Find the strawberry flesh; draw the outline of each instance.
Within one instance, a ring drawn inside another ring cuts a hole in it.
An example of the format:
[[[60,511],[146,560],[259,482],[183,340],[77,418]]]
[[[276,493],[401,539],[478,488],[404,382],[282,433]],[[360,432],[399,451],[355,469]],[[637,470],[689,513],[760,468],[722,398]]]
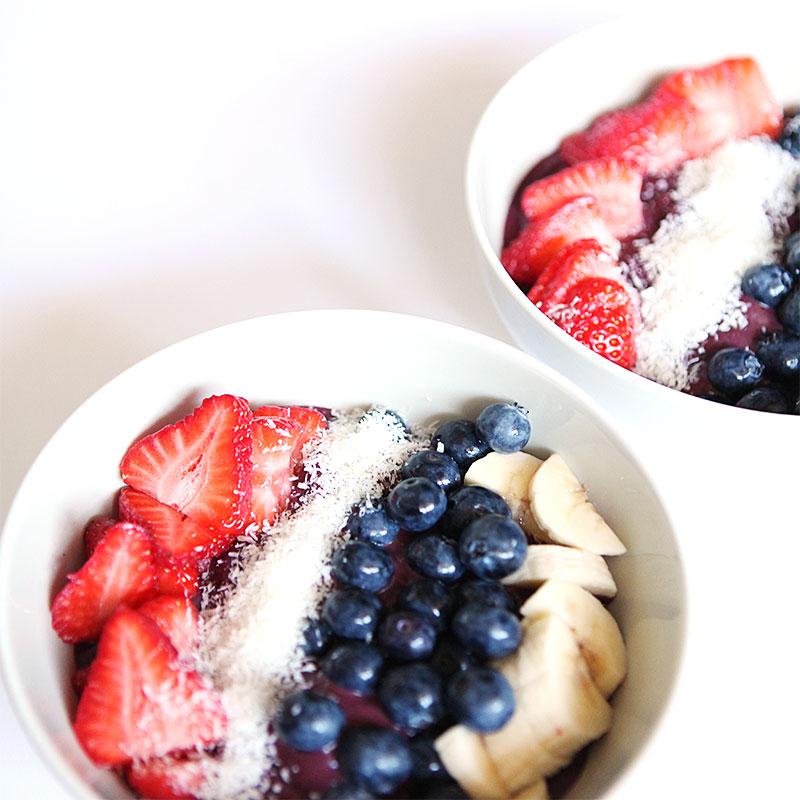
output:
[[[106,516],[99,516],[90,520],[85,527],[83,533],[84,547],[86,559],[90,558],[99,543],[105,535],[109,528],[118,522],[113,518]]]
[[[245,400],[231,395],[207,397],[193,413],[181,420],[141,439],[129,448],[120,465],[121,476],[128,485],[179,511],[198,523],[216,528],[238,529],[249,515],[252,467],[251,462],[252,443],[251,428],[252,413]]]
[[[106,621],[121,603],[136,606],[157,594],[156,571],[152,539],[142,527],[126,522],[121,522],[110,526],[90,557],[78,572],[68,575],[66,584],[56,596],[51,606],[52,626],[62,640],[72,643],[95,640]]]
[[[532,285],[556,253],[570,243],[583,239],[596,239],[616,255],[619,251],[619,241],[611,235],[598,210],[596,202],[592,197],[585,196],[570,200],[551,211],[536,217],[525,227],[519,236],[503,249],[500,260],[511,277],[520,285]]]
[[[199,614],[193,603],[186,598],[178,597],[161,596],[147,602],[140,606],[137,610],[143,615],[154,621],[162,632],[169,640],[182,660],[190,660],[199,640]]]
[[[195,796],[200,792],[204,783],[203,764],[197,760],[168,757],[133,763],[126,771],[125,775],[130,786],[143,798],[156,798],[160,800],[195,800]]]
[[[521,207],[528,220],[553,211],[567,201],[584,196],[592,196],[596,201],[599,214],[613,236],[623,238],[641,230],[643,226],[642,206],[640,198],[642,183],[642,169],[634,161],[615,158],[600,158],[563,169],[553,175],[533,182],[524,189],[521,199]]]
[[[156,573],[156,582],[158,594],[188,598],[194,597],[199,591],[201,569],[199,561],[193,556],[172,556],[156,548],[154,554]]]
[[[328,425],[326,418],[320,411],[312,408],[300,406],[261,406],[254,411],[254,417],[276,417],[289,419],[300,424],[301,429],[297,442],[298,451],[297,458],[301,456],[304,448],[307,443],[319,437]]]
[[[99,766],[121,766],[182,751],[202,748],[219,741],[224,736],[226,721],[219,697],[198,673],[180,666],[176,650],[154,622],[135,610],[121,607],[108,621],[100,639],[97,656],[91,667],[86,685],[79,701],[74,726],[76,737],[91,760]]]

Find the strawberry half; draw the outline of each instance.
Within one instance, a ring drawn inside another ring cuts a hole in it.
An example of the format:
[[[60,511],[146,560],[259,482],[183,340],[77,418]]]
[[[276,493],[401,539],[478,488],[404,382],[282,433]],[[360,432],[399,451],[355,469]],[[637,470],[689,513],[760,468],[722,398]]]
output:
[[[637,313],[630,294],[623,284],[613,280],[593,277],[581,280],[574,284],[567,293],[563,304],[549,309],[548,316],[564,331],[599,355],[627,369],[632,369],[636,361],[635,334],[637,323]]]
[[[581,239],[595,239],[616,255],[620,246],[618,240],[611,235],[599,212],[595,199],[587,196],[568,201],[549,212],[534,218],[523,230],[521,234],[502,251],[501,260],[507,272],[520,285],[530,285],[537,279],[554,255],[566,245]]]
[[[189,759],[181,760],[168,757],[133,763],[126,771],[125,775],[130,786],[142,797],[157,800],[195,800],[195,796],[201,792],[205,779],[202,761]]]
[[[119,766],[166,755],[173,752],[202,748],[219,741],[225,735],[226,719],[218,695],[197,672],[180,667],[175,649],[153,621],[134,610],[121,608],[108,620],[99,642],[97,657],[92,664],[86,685],[79,701],[74,727],[76,736],[89,758],[98,766]]]
[[[564,303],[568,293],[575,284],[587,277],[604,277],[612,279],[621,279],[621,274],[615,255],[596,240],[584,239],[573,243],[560,250],[550,262],[528,294],[529,299],[547,315],[553,307]]]
[[[99,543],[105,535],[109,528],[118,522],[113,518],[106,516],[99,516],[90,520],[85,527],[83,533],[84,547],[86,559],[90,558]]]
[[[247,517],[250,503],[252,438],[251,433],[252,414],[246,400],[230,395],[208,397],[193,413],[181,420],[141,439],[129,448],[120,465],[122,479],[130,486],[181,512],[198,523],[216,528],[238,529]]]
[[[156,571],[156,582],[158,594],[188,598],[195,596],[199,592],[200,572],[200,566],[198,560],[193,556],[172,556],[156,548],[154,555]]]
[[[194,652],[199,640],[199,628],[200,624],[198,611],[192,602],[186,598],[161,596],[149,601],[143,604],[137,609],[139,613],[154,621],[162,632],[169,640],[174,647],[181,659],[191,661]]]
[[[327,420],[323,414],[315,409],[301,406],[261,406],[254,411],[254,417],[276,417],[289,419],[300,424],[301,428],[297,443],[299,449],[298,458],[302,456],[302,451],[306,444],[320,436],[328,426]]]
[[[196,521],[170,506],[164,504],[144,493],[125,486],[120,492],[118,502],[120,518],[141,525],[151,534],[155,543],[162,551],[175,556],[193,556],[195,560],[203,558],[211,558],[225,551],[236,537],[238,531],[221,528],[215,528]]]
[[[610,233],[619,238],[633,234],[643,227],[642,205],[640,199],[642,184],[642,169],[632,161],[614,158],[601,158],[565,168],[553,175],[533,182],[524,189],[521,199],[521,205],[524,215],[530,219],[554,210],[565,202],[583,196],[592,196],[597,202],[597,208]]]
[[[153,543],[147,532],[139,526],[123,521],[110,526],[89,559],[78,572],[68,575],[66,584],[56,596],[51,606],[52,626],[62,640],[72,643],[96,639],[106,621],[121,603],[135,606],[156,595],[157,590]]]

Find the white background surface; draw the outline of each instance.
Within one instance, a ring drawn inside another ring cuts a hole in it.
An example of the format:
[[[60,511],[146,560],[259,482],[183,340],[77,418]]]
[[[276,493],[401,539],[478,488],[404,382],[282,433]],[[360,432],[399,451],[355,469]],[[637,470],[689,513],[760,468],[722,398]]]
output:
[[[4,515],[19,481],[46,439],[81,401],[124,368],[171,342],[230,321],[285,310],[343,306],[395,310],[434,317],[507,338],[476,276],[477,260],[463,206],[463,167],[469,137],[485,104],[506,78],[543,48],[572,32],[641,2],[431,2],[407,0],[402,3],[6,3],[0,6],[0,265],[2,269],[2,463],[0,515]],[[788,550],[777,559],[775,586],[762,588],[761,606],[742,605],[731,620],[730,599],[746,594],[749,579],[715,556],[721,543],[690,544],[685,548],[690,586],[709,568],[719,569],[717,582],[694,607],[695,638],[709,642],[704,653],[690,647],[682,690],[647,759],[628,785],[625,797],[708,796],[722,785],[728,797],[796,796],[791,737],[755,726],[767,706],[790,721],[798,710],[795,667],[786,648],[771,664],[752,657],[749,633],[789,595],[777,591],[800,552]],[[35,756],[0,692],[0,772],[3,798],[67,798]],[[252,368],[277,371],[292,342],[265,343],[263,362]],[[745,520],[731,533],[736,549],[748,546]],[[704,534],[700,522],[681,531],[688,538]],[[745,758],[751,740],[762,745],[754,760]],[[787,636],[769,626],[770,641],[782,642]],[[758,664],[771,672],[761,688]]]

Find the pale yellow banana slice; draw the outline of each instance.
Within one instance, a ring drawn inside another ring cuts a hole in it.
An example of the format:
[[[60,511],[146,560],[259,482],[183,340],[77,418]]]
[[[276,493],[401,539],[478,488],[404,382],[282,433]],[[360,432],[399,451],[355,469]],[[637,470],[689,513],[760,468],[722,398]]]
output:
[[[607,698],[619,686],[626,674],[626,650],[622,635],[616,621],[609,611],[591,594],[576,584],[560,580],[548,580],[522,605],[521,612],[526,619],[525,628],[546,615],[553,614],[567,624],[573,632],[593,680],[603,696]]]
[[[527,588],[536,588],[548,580],[557,579],[571,582],[600,597],[613,598],[617,592],[615,581],[603,557],[588,551],[560,545],[532,545],[528,547],[525,560],[519,569],[502,579],[503,584]]]
[[[549,800],[549,795],[546,782],[542,780],[524,789],[513,797],[512,800]]]
[[[473,800],[503,800],[510,796],[510,791],[503,782],[492,760],[480,735],[462,725],[455,725],[436,738],[434,745],[446,770]]]
[[[577,547],[601,555],[618,555],[625,552],[626,548],[600,515],[588,498],[586,490],[561,457],[553,453],[533,474],[529,488],[530,506],[537,525],[550,542]]]
[[[536,538],[538,531],[530,506],[530,498],[529,487],[534,474],[543,462],[530,454],[522,452],[508,453],[500,453],[492,452],[471,464],[464,477],[464,484],[482,486],[499,494],[511,508],[512,516],[529,536]]]

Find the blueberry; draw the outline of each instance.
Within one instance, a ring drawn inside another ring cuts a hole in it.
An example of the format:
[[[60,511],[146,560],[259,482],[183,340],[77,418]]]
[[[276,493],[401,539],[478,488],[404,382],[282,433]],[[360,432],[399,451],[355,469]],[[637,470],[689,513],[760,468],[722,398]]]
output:
[[[791,273],[780,264],[770,263],[751,267],[744,273],[741,285],[742,292],[769,307],[775,307],[792,288],[793,280]]]
[[[714,387],[720,391],[730,394],[740,394],[755,386],[761,380],[764,370],[764,365],[754,353],[747,349],[728,347],[718,351],[708,360],[707,371],[709,380]]]
[[[410,748],[402,736],[389,729],[374,727],[350,728],[343,736],[338,749],[338,761],[345,775],[352,781],[365,787],[370,791],[381,795],[390,793],[409,778],[413,764]]]
[[[329,625],[322,620],[315,620],[309,619],[303,633],[303,650],[306,655],[311,656],[317,656],[322,654],[327,648],[331,635],[331,630]]]
[[[511,516],[510,508],[500,495],[484,487],[478,486],[468,486],[460,489],[452,495],[445,521],[449,530],[459,533],[473,521],[479,517],[489,513]]]
[[[443,637],[438,643],[430,661],[431,666],[443,677],[448,677],[457,672],[475,665],[475,656],[468,651],[462,643],[451,637]]]
[[[410,664],[397,667],[389,671],[382,680],[379,689],[379,698],[384,709],[393,722],[407,730],[423,730],[437,723],[444,715],[441,678],[430,666],[422,664]]]
[[[413,477],[402,481],[390,492],[388,500],[388,511],[392,518],[397,521],[403,529],[413,532],[419,532],[431,528],[443,515],[447,506],[447,501],[444,491],[429,479],[422,477]]]
[[[330,787],[323,795],[323,800],[374,800],[374,796],[365,788],[355,783],[343,782]]]
[[[389,545],[394,541],[399,531],[399,524],[388,515],[386,509],[380,501],[371,501],[361,506],[352,515],[347,527],[352,537],[357,540],[381,546]]]
[[[458,589],[458,598],[460,606],[469,603],[478,603],[482,605],[504,608],[510,611],[516,611],[516,602],[502,585],[495,581],[479,579],[473,579],[462,583]]]
[[[474,667],[458,673],[451,678],[446,690],[447,708],[456,721],[480,732],[492,732],[500,729],[513,715],[515,705],[513,689],[505,677],[498,671],[485,667]]]
[[[337,646],[327,654],[322,663],[322,671],[332,682],[358,694],[369,694],[375,687],[383,661],[383,656],[374,646],[361,642],[350,642]]]
[[[480,439],[474,424],[468,420],[455,420],[444,423],[438,427],[434,434],[432,441],[433,449],[445,453],[454,459],[462,470],[466,470],[474,461],[490,452],[490,446]]]
[[[344,638],[368,641],[371,639],[377,624],[381,606],[379,600],[373,595],[358,589],[343,589],[333,592],[325,601],[322,608],[322,617],[336,635]]]
[[[434,745],[434,738],[427,734],[421,734],[416,736],[411,740],[410,745],[413,763],[411,777],[416,780],[426,782],[444,779],[448,774]]]
[[[800,113],[786,119],[781,133],[778,139],[778,143],[795,158],[800,158]]]
[[[279,711],[276,722],[277,731],[281,739],[292,748],[305,752],[319,751],[336,741],[345,723],[345,715],[337,702],[330,698],[309,690],[294,692],[284,700]]]
[[[487,514],[475,520],[463,531],[459,543],[459,555],[465,567],[480,578],[502,578],[517,570],[524,562],[527,552],[527,538],[518,523],[508,517],[497,514]]]
[[[788,236],[784,243],[784,261],[786,266],[793,274],[796,279],[800,279],[800,230]]]
[[[788,401],[781,391],[773,387],[759,387],[750,391],[737,401],[736,406],[742,408],[777,413],[788,413],[790,409]]]
[[[441,582],[426,577],[406,585],[399,594],[396,603],[397,607],[403,609],[415,612],[426,619],[435,627],[437,631],[442,629],[448,618],[452,605],[452,599],[447,589]]]
[[[501,403],[496,403],[488,406],[480,413],[475,422],[475,427],[481,439],[486,442],[493,451],[503,453],[512,453],[521,450],[528,442],[531,432],[531,427],[527,410],[517,404]]]
[[[800,337],[784,332],[774,332],[761,339],[755,349],[756,354],[764,364],[767,372],[777,378],[786,379],[797,379],[800,374]]]
[[[344,544],[334,555],[332,569],[334,577],[343,584],[373,592],[378,591],[386,587],[394,572],[394,565],[391,556],[385,551],[374,545],[364,542],[357,541]]]
[[[403,478],[418,477],[424,477],[434,482],[444,491],[451,491],[461,486],[462,478],[458,464],[448,455],[433,450],[419,451],[410,457],[402,467],[401,474]]]
[[[486,659],[500,658],[514,652],[520,644],[522,633],[518,618],[511,612],[505,609],[471,603],[459,609],[454,616],[452,623],[452,630],[458,640],[469,650]]]
[[[797,286],[786,296],[777,308],[777,315],[782,324],[792,332],[796,334],[800,335],[800,286]]]
[[[397,611],[388,615],[380,627],[379,636],[379,643],[385,653],[391,658],[404,661],[427,659],[431,654],[435,646],[436,638],[436,631],[433,625],[419,614],[407,611]]]
[[[414,570],[427,577],[441,580],[446,583],[456,582],[464,573],[464,567],[459,557],[457,543],[437,534],[426,534],[417,538],[410,543],[407,550],[407,559]]]

